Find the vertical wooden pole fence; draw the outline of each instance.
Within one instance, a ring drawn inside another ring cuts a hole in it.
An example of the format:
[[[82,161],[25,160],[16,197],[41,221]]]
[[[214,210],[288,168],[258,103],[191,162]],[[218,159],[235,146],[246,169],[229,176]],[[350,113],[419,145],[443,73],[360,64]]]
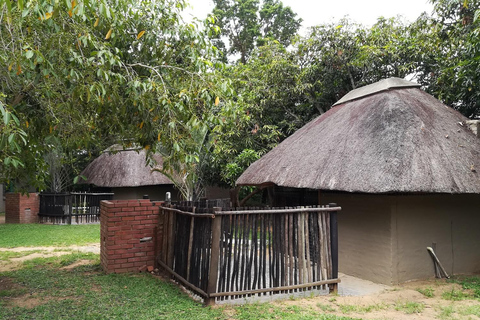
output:
[[[206,305],[214,305],[216,301],[282,293],[291,294],[295,292],[317,289],[329,290],[337,293],[338,280],[338,247],[337,212],[341,209],[334,204],[324,207],[274,208],[267,209],[249,208],[228,210],[217,207],[208,209],[191,207],[186,203],[182,203],[182,207],[161,207],[161,217],[164,229],[162,248],[157,257],[159,265],[180,282],[203,298]]]
[[[217,289],[218,272],[220,253],[220,246],[221,230],[222,216],[217,216],[211,220],[212,222],[212,234],[211,251],[210,264],[208,278],[208,284],[207,293],[209,297],[205,299],[205,305],[215,305],[215,298],[211,298],[211,294],[216,293]],[[221,211],[221,208],[215,207],[213,212]]]

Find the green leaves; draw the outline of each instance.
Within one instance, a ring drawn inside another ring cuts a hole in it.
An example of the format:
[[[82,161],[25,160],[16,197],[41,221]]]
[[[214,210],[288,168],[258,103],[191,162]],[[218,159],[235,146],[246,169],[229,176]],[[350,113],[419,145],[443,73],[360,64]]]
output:
[[[212,37],[216,46],[231,57],[235,55],[240,55],[240,62],[246,63],[252,52],[258,46],[264,45],[269,40],[276,40],[286,46],[288,46],[299,28],[302,20],[296,17],[296,13],[293,12],[290,7],[283,7],[282,1],[274,0],[270,0],[262,1],[262,7],[259,0],[227,0],[214,0],[215,6],[213,14],[221,31],[218,35],[213,34]],[[222,38],[228,38],[228,46],[224,41]]]
[[[23,162],[19,159],[19,155],[22,151],[22,146],[26,146],[26,134],[20,127],[20,123],[16,115],[6,108],[6,107],[0,100],[0,111],[2,115],[3,121],[0,131],[0,150],[2,150],[2,155],[1,159],[3,162],[3,170],[11,170],[11,165],[16,169],[24,166]]]
[[[136,144],[153,152],[160,151],[164,154],[165,168],[170,174],[181,174],[182,178],[175,180],[187,187],[190,197],[205,155],[209,150],[210,135],[217,127],[230,123],[230,117],[234,117],[236,108],[231,102],[233,91],[228,81],[217,71],[224,67],[217,59],[218,52],[205,35],[214,27],[208,23],[203,28],[197,20],[187,26],[181,22],[180,10],[186,5],[183,0],[156,0],[139,2],[134,0],[106,1],[70,1],[30,0],[12,3],[11,9],[1,8],[8,11],[13,19],[0,15],[0,32],[5,41],[0,42],[0,77],[6,81],[0,82],[0,92],[5,93],[4,100],[10,109],[1,115],[10,126],[3,131],[4,145],[12,147],[10,155],[0,154],[0,160],[6,160],[12,167],[17,164],[9,156],[15,157],[27,166],[23,169],[7,171],[0,168],[0,178],[4,180],[28,177],[25,181],[44,188],[48,181],[50,164],[45,160],[53,144],[59,151],[59,155],[71,168],[71,182],[85,166],[85,159],[96,154],[110,145],[119,142]],[[29,124],[22,129],[19,123]]]

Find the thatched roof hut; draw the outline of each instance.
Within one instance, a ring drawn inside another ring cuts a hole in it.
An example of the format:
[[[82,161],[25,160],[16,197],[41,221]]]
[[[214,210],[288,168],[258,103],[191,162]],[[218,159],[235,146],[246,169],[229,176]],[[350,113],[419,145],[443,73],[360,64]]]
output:
[[[105,150],[99,157],[94,160],[82,171],[81,175],[87,177],[82,183],[95,185],[99,187],[108,187],[112,188],[119,187],[133,187],[159,185],[172,185],[173,183],[170,179],[161,173],[156,171],[152,171],[152,167],[146,163],[146,153],[144,149],[124,149],[118,145],[114,145]],[[153,159],[157,162],[156,166],[161,166],[163,162],[161,155],[153,155]]]
[[[420,89],[416,84],[397,78],[391,78],[352,91],[334,105],[329,111],[310,122],[248,168],[236,182],[240,185],[258,185],[272,183],[279,186],[314,189],[372,193],[414,192],[443,193],[480,193],[480,145],[480,141],[465,125],[467,118]]]
[[[304,126],[248,168],[236,182],[240,185],[276,186],[269,189],[276,206],[337,203],[343,209],[338,215],[339,243],[339,267],[341,272],[377,282],[393,284],[410,280],[428,278],[434,276],[434,267],[426,248],[432,246],[449,274],[480,272],[480,140],[468,127],[464,116],[423,91],[415,84],[401,79],[391,78],[354,90],[339,101],[327,112]]]

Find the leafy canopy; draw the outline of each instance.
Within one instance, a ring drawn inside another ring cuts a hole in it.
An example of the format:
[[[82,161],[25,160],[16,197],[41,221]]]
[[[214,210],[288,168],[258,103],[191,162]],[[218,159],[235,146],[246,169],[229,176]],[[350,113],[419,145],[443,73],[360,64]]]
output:
[[[252,52],[256,47],[264,45],[269,40],[277,40],[285,46],[288,46],[300,27],[302,20],[294,13],[290,7],[285,7],[281,1],[277,0],[214,0],[215,5],[213,12],[221,31],[214,41],[218,48],[222,49],[226,57],[228,56],[232,57],[239,56],[240,62],[246,63]]]
[[[0,4],[0,84],[2,114],[10,115],[1,131],[8,147],[1,154],[3,180],[17,181],[43,188],[48,175],[44,158],[51,148],[61,148],[63,154],[77,155],[100,150],[114,143],[134,144],[152,151],[161,151],[165,155],[163,171],[168,174],[176,173],[184,178],[190,175],[194,181],[202,147],[197,143],[206,139],[208,132],[234,118],[236,110],[231,102],[232,91],[227,80],[220,76],[221,63],[216,62],[217,51],[208,40],[213,30],[212,20],[183,24],[180,14],[186,3],[182,0],[120,1],[90,1],[31,0],[12,3],[4,0]]]

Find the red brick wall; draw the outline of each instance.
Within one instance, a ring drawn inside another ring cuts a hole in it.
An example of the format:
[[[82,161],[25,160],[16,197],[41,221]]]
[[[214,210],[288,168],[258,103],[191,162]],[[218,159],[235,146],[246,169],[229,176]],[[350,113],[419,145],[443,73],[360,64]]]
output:
[[[34,223],[38,222],[38,215],[40,203],[40,199],[38,193],[31,193],[23,195],[20,193],[5,193],[5,223],[19,223],[23,224],[28,223]]]
[[[159,210],[159,206],[162,202],[153,202],[150,200],[111,200],[101,202],[100,216],[101,230],[101,265],[105,272],[110,273],[138,272],[144,270],[148,267],[154,268],[155,260],[155,241],[158,240],[157,233],[159,228],[163,230],[163,226],[158,226]],[[146,237],[152,237],[152,241],[141,242],[140,240]]]

